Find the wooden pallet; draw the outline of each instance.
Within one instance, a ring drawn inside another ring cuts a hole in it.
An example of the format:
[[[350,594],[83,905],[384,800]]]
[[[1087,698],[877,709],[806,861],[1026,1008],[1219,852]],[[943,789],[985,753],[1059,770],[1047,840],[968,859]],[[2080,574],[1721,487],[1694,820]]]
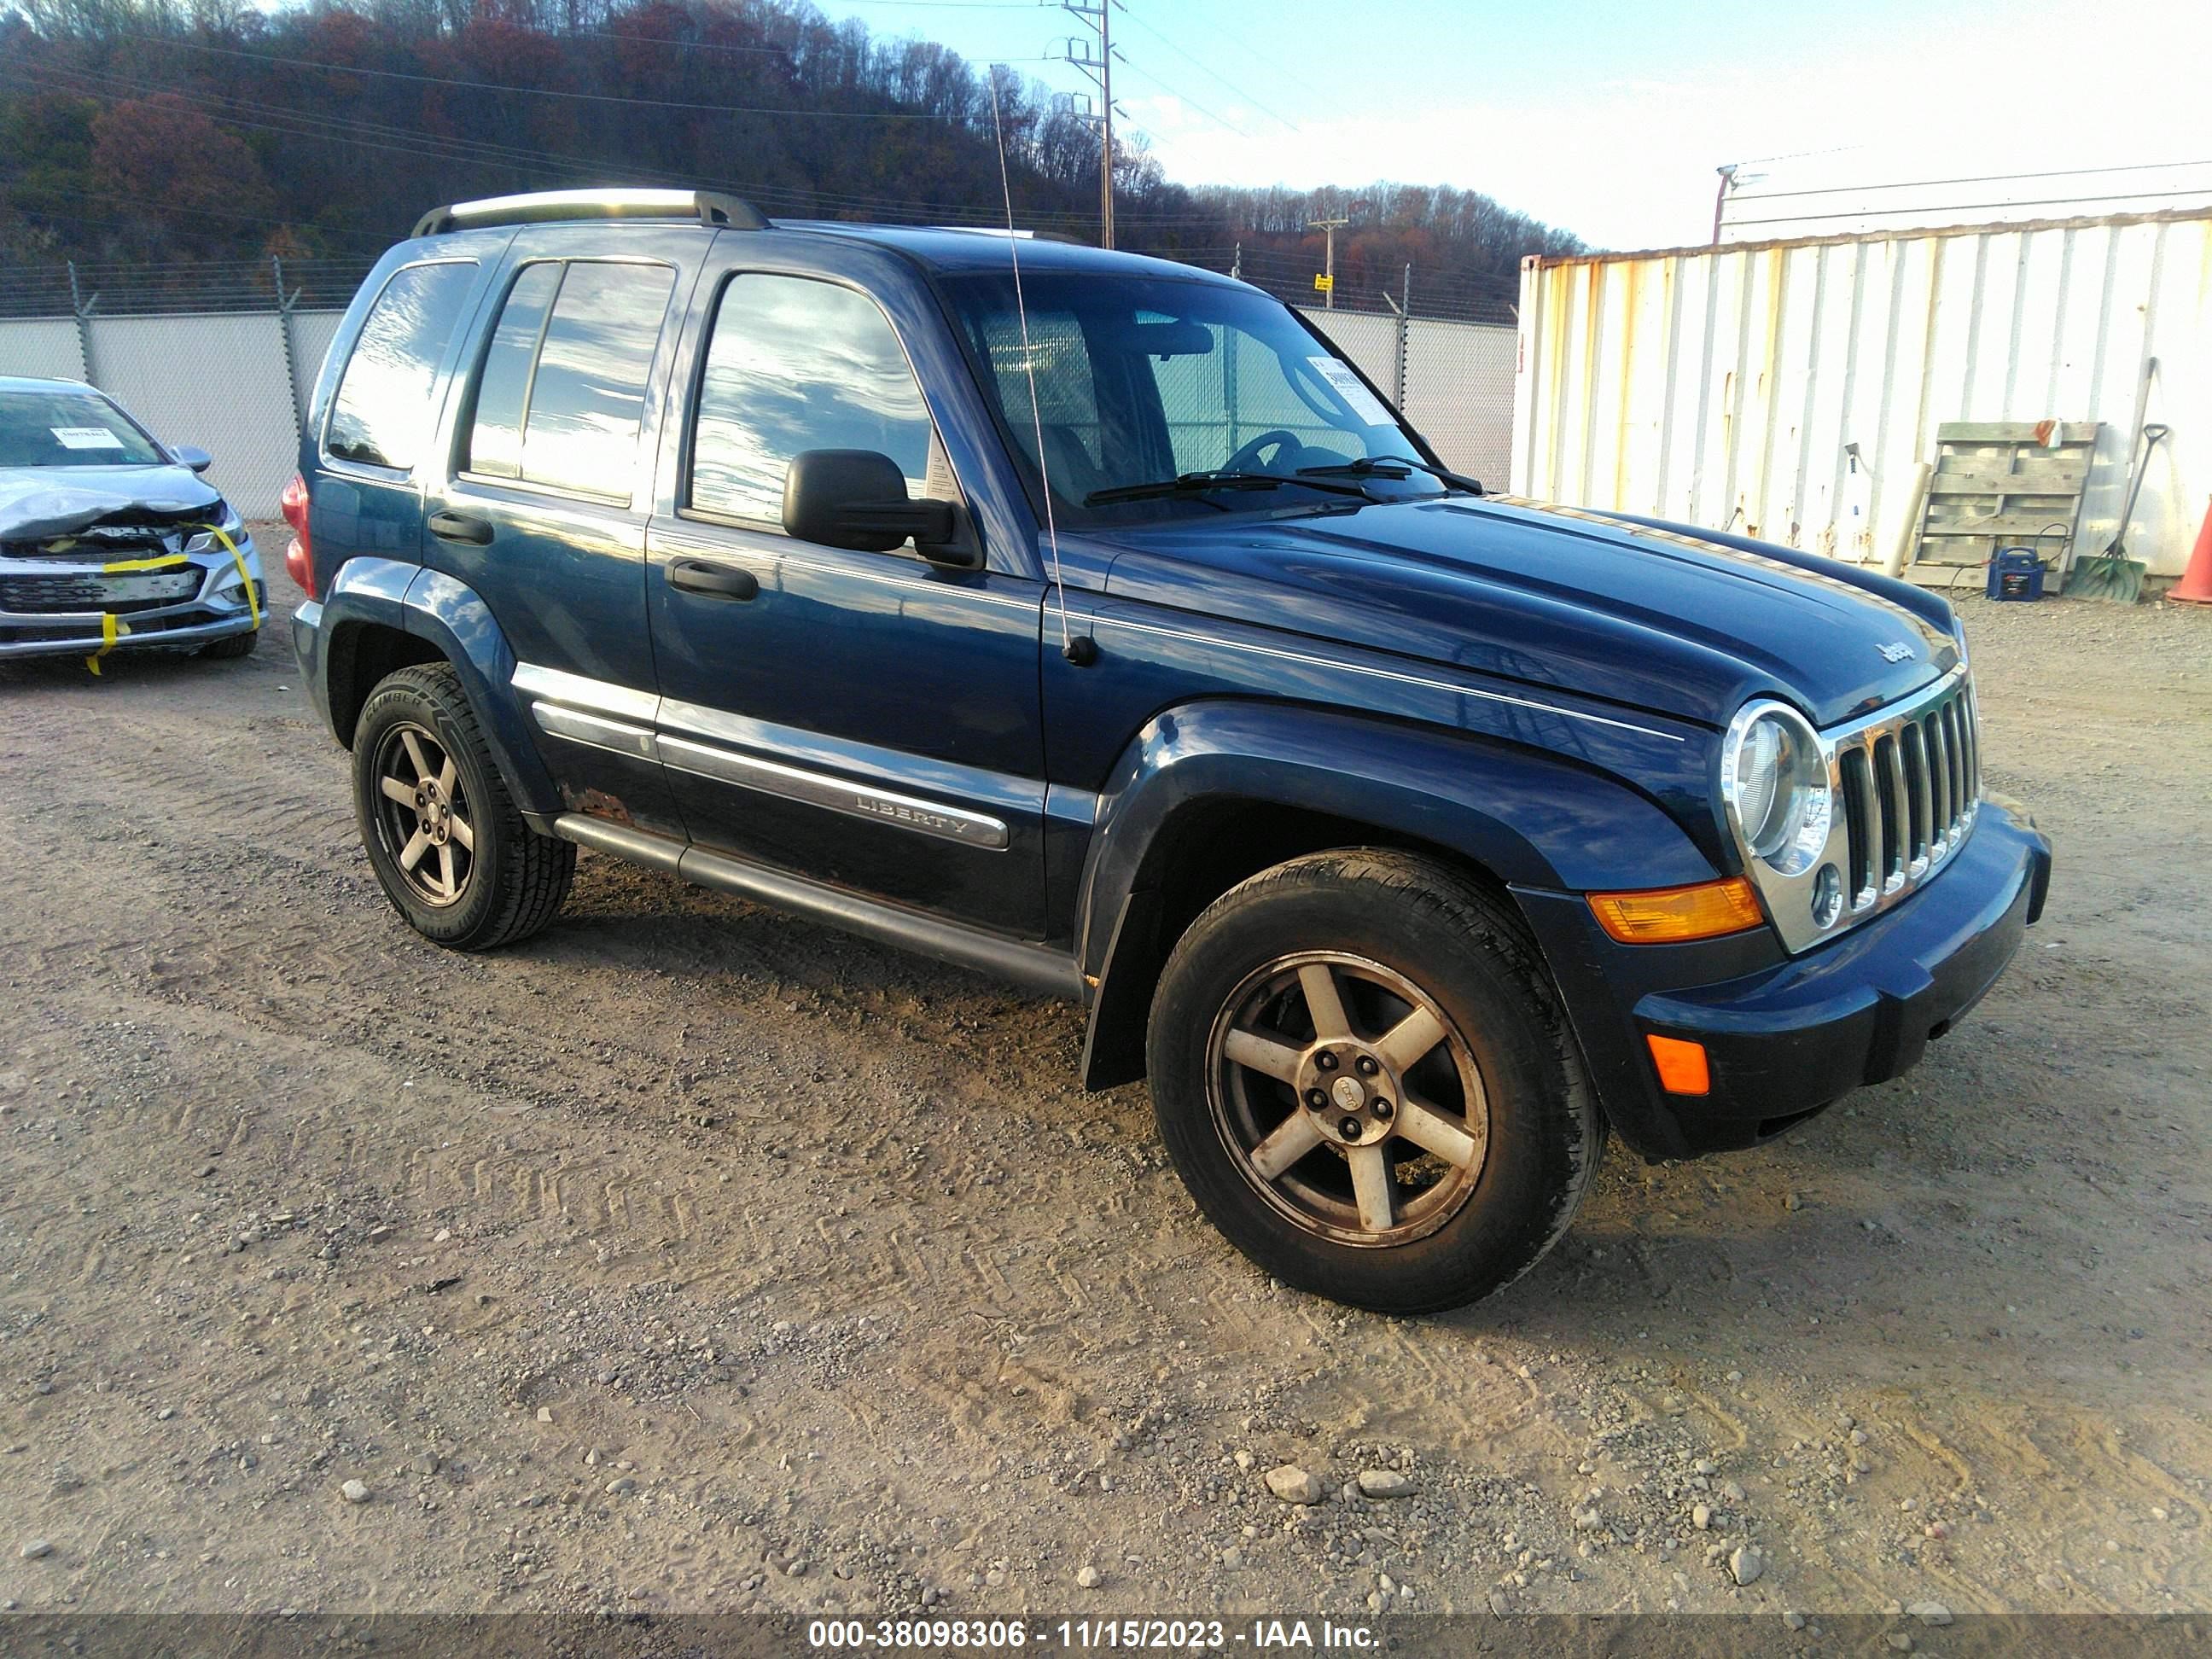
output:
[[[1923,516],[1915,561],[1905,574],[1923,586],[1947,586],[1963,580],[1966,569],[1985,565],[1999,548],[2039,545],[2047,566],[2045,592],[2056,593],[2062,583],[2065,551],[2077,535],[2082,498],[2100,428],[2098,422],[2065,422],[2048,428],[2048,442],[2039,441],[2037,422],[1949,422],[1939,426],[1936,471]]]

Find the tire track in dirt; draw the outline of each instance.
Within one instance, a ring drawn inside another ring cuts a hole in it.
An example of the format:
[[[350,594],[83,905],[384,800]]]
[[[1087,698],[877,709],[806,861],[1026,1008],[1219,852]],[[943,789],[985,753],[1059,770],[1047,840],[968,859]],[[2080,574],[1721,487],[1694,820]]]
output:
[[[1064,1605],[1073,1560],[1138,1555],[1100,1603],[1133,1612],[1156,1595],[1357,1609],[1374,1583],[1363,1526],[1395,1528],[1425,1606],[1480,1607],[1496,1587],[1522,1607],[1875,1606],[1937,1589],[1956,1607],[2203,1607],[2206,1474],[2205,1127],[2183,1108],[2206,1060],[2201,997],[2154,968],[2157,952],[2209,954],[2182,885],[2090,870],[2054,904],[2052,938],[1905,1084],[1865,1093],[1789,1142],[1723,1164],[1647,1171],[1616,1156],[1563,1251],[1498,1303],[1428,1322],[1382,1322],[1273,1289],[1203,1225],[1159,1159],[1141,1090],[1087,1101],[1073,1086],[1074,1014],[587,854],[566,920],[520,952],[459,960],[403,933],[355,847],[343,756],[304,720],[269,645],[242,665],[119,665],[100,681],[0,669],[0,881],[17,948],[1,964],[0,1314],[8,1375],[52,1382],[52,1395],[0,1396],[0,1434],[40,1452],[0,1462],[0,1500],[82,1553],[82,1605],[532,1606],[912,1606],[925,1575],[968,1610]],[[2113,862],[2203,839],[2166,808],[2151,754],[2087,771],[1993,714],[1990,750],[2080,839],[2127,823]],[[1287,1532],[1234,1450],[1323,1466],[1332,1484],[1403,1448],[1435,1507],[1321,1511]],[[1725,1536],[1756,1538],[1777,1565],[1748,1591],[1706,1559],[1688,1509],[1731,1481]],[[141,1540],[219,1543],[219,1577],[149,1567]],[[46,1491],[61,1444],[113,1447],[71,1492]],[[857,1577],[762,1576],[763,1555],[803,1547]],[[650,1503],[617,1505],[586,1450],[631,1462]],[[970,1586],[953,1539],[983,1535],[1006,1583]],[[369,1527],[328,1495],[355,1468],[380,1489]],[[1868,1472],[1854,1475],[1841,1411],[1869,1426]],[[610,1560],[665,1561],[668,1577],[617,1583]],[[2165,745],[2168,768],[2207,752],[2191,726]]]

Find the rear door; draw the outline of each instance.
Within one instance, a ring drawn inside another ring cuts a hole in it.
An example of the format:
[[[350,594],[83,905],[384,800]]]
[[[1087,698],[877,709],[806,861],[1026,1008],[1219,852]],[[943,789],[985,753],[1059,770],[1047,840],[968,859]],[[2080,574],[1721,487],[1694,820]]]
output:
[[[605,240],[617,252],[582,253],[574,231],[524,231],[517,239],[472,362],[470,392],[456,418],[451,477],[427,499],[426,562],[474,590],[489,608],[517,657],[514,684],[530,710],[539,749],[570,810],[680,836],[683,825],[652,749],[657,696],[645,601],[645,546],[655,432],[674,348],[669,318],[680,314],[707,240],[696,231],[625,228]]]
[[[800,542],[783,531],[780,509],[790,459],[809,448],[867,449],[890,455],[908,478],[909,495],[959,501],[962,493],[898,328],[876,297],[856,283],[812,273],[744,268],[745,238],[724,237],[732,264],[702,282],[672,510],[654,520],[648,589],[661,693],[659,751],[695,842],[1030,939],[1042,934],[1043,763],[1037,670],[1042,585],[1008,568],[958,571],[931,565],[909,545],[884,554]]]

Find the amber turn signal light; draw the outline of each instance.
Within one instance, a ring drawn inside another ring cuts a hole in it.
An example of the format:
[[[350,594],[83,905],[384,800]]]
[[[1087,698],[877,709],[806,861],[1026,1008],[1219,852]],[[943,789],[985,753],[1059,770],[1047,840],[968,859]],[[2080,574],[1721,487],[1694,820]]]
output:
[[[1708,1057],[1705,1048],[1698,1042],[1647,1033],[1647,1042],[1663,1089],[1671,1095],[1705,1096],[1710,1092],[1711,1083]]]
[[[1600,924],[1613,939],[1629,944],[1676,942],[1717,937],[1744,931],[1760,925],[1764,919],[1754,890],[1747,878],[1738,877],[1695,885],[1588,896],[1588,902]]]

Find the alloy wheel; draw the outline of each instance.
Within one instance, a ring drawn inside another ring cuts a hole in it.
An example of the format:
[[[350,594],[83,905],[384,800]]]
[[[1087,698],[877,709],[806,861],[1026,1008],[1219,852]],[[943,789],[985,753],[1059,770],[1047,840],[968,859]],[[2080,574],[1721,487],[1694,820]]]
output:
[[[1304,1230],[1340,1243],[1374,1247],[1403,1244],[1436,1231],[1471,1197],[1486,1158],[1489,1134],[1488,1100],[1473,1048],[1430,994],[1390,967],[1347,953],[1316,950],[1279,957],[1253,971],[1225,1000],[1209,1036],[1206,1083],[1215,1127],[1242,1173],[1273,1206]]]
[[[477,841],[468,799],[455,761],[434,733],[421,725],[402,721],[392,726],[381,738],[374,767],[378,787],[377,823],[384,846],[416,899],[440,908],[457,903],[466,890],[475,864]]]

